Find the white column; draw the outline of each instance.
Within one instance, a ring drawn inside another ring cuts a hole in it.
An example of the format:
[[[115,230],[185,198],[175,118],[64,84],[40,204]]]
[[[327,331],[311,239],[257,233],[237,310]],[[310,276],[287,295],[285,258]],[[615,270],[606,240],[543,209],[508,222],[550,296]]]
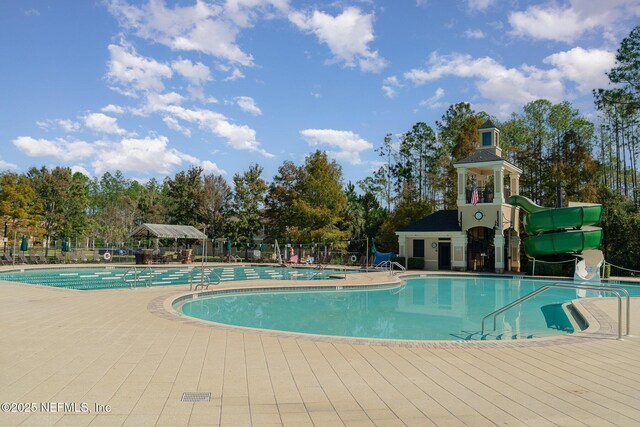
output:
[[[502,166],[494,166],[494,199],[493,204],[501,204],[505,203],[504,197],[503,186],[504,174]]]
[[[495,251],[494,255],[495,261],[495,269],[496,273],[503,273],[505,269],[504,251],[504,247],[505,241],[504,237],[502,234],[502,229],[498,228],[494,237],[494,245]]]
[[[520,272],[520,239],[518,235],[512,232],[510,243],[510,249],[511,263],[510,270],[514,272]]]
[[[466,203],[466,190],[467,172],[465,168],[460,168],[457,170],[458,180],[458,188],[457,205],[460,206]]]
[[[511,173],[510,176],[511,189],[511,193],[512,195],[517,194],[519,194],[519,175],[515,173]]]
[[[467,267],[467,237],[466,233],[462,233],[458,236],[453,236],[451,240],[452,246],[452,270],[457,271],[466,271]]]

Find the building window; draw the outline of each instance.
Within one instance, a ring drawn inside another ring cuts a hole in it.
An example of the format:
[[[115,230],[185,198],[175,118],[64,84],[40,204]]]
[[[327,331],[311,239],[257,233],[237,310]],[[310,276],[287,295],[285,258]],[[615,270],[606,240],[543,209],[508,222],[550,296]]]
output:
[[[418,240],[413,240],[413,257],[418,258],[424,258],[424,240],[420,239],[416,239]]]
[[[486,132],[482,134],[482,146],[491,146],[491,134],[490,132]]]

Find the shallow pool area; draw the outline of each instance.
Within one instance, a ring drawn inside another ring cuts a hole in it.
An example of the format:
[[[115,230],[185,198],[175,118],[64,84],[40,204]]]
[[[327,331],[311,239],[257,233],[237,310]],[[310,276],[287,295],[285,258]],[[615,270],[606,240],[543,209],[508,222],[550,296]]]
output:
[[[467,276],[427,276],[423,277],[406,277],[401,286],[359,287],[341,287],[329,289],[297,289],[228,291],[223,294],[183,300],[175,307],[188,316],[223,324],[280,331],[364,338],[411,340],[493,340],[524,339],[567,334],[575,331],[577,324],[568,314],[565,304],[576,298],[607,296],[612,295],[572,289],[551,289],[509,310],[498,317],[497,330],[481,334],[481,322],[483,317],[534,290],[557,281],[525,278]],[[631,295],[640,295],[639,284],[625,284]]]
[[[0,280],[80,290],[87,290],[187,284],[191,281],[195,284],[199,283],[203,277],[205,281],[221,282],[247,280],[315,280],[335,278],[344,278],[346,274],[357,272],[357,270],[344,270],[280,267],[270,266],[226,266],[204,267],[204,273],[202,267],[192,265],[181,267],[158,267],[130,266],[82,267],[40,268],[36,269],[22,268],[8,271],[0,272]]]

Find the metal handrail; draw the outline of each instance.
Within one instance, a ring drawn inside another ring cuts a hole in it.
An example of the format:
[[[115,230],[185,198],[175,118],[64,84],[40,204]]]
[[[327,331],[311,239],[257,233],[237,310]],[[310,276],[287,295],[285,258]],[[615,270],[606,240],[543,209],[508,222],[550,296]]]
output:
[[[189,277],[190,290],[196,290],[200,287],[207,287],[212,283],[209,279],[205,285],[205,278],[210,279],[213,274],[217,280],[216,285],[220,284],[222,278],[217,274],[213,268],[205,267],[196,267],[190,270]],[[194,272],[198,272],[196,271],[200,270],[200,283],[193,285]]]
[[[126,270],[126,271],[122,277],[123,282],[126,284],[127,282],[127,277],[132,270],[133,272],[133,282],[130,281],[130,288],[137,288],[138,279],[140,279],[142,274],[146,271],[150,272],[149,273],[149,282],[145,281],[145,287],[152,287],[152,271],[151,267],[146,267],[141,270],[136,267],[138,266],[133,266]]]
[[[484,335],[485,329],[485,320],[493,315],[493,331],[497,329],[496,320],[498,315],[519,304],[549,289],[554,288],[579,289],[607,292],[615,294],[618,300],[618,339],[622,339],[622,306],[621,293],[625,295],[626,301],[626,332],[625,336],[629,336],[630,310],[630,297],[628,291],[622,287],[612,286],[603,286],[580,284],[557,283],[546,285],[529,293],[518,299],[487,315],[482,320],[482,335]]]
[[[386,260],[374,265],[374,268],[379,269],[385,270],[391,268],[391,262],[390,260]]]
[[[389,268],[390,275],[393,275],[394,273],[394,266],[399,268],[400,271],[405,272],[406,272],[406,268],[399,263],[395,261],[394,261],[390,263],[390,270]]]

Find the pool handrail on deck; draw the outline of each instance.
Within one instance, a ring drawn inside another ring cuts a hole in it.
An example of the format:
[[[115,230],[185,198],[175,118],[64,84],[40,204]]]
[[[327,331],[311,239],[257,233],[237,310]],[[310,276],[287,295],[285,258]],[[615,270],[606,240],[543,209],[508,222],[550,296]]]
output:
[[[558,282],[557,283],[546,285],[529,293],[518,299],[483,317],[482,324],[481,335],[485,336],[485,320],[493,315],[493,330],[495,331],[497,328],[496,320],[498,315],[519,304],[533,297],[550,289],[555,288],[576,289],[591,290],[611,293],[615,294],[618,300],[618,339],[622,340],[622,305],[621,294],[624,294],[626,299],[626,332],[625,336],[629,336],[630,310],[630,297],[628,291],[622,287],[614,286],[608,286],[581,284],[562,283]]]

